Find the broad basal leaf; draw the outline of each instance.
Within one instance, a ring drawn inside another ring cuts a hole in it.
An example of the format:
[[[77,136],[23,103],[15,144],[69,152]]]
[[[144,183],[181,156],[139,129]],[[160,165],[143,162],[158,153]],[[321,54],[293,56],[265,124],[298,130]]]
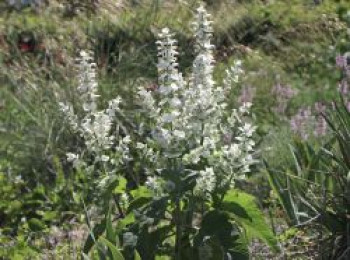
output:
[[[232,190],[227,193],[224,199],[223,204],[223,208],[245,229],[248,239],[257,238],[267,243],[270,247],[276,251],[280,251],[277,245],[277,241],[272,231],[265,221],[264,215],[258,207],[253,196],[239,191]]]

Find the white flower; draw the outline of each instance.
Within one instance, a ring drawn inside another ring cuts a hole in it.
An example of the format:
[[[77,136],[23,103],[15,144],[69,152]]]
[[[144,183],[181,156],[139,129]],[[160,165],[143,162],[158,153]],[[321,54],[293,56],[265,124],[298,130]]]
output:
[[[65,154],[67,155],[67,160],[68,162],[72,162],[78,159],[80,157],[76,154],[70,153]]]
[[[241,147],[239,144],[234,143],[230,145],[228,149],[224,153],[227,158],[239,158],[242,154],[243,150],[242,152]]]
[[[61,111],[62,111],[65,116],[65,117],[70,125],[72,129],[72,130],[77,131],[78,129],[78,119],[74,112],[73,107],[70,105],[62,103],[64,102],[59,102],[59,106]]]
[[[249,114],[252,104],[253,103],[248,102],[244,102],[246,103],[243,103],[239,109],[240,113],[245,114]]]
[[[255,127],[252,124],[248,123],[243,123],[245,124],[241,127],[239,127],[239,129],[245,137],[251,137],[255,131]]]
[[[146,182],[145,181],[146,188],[147,186],[150,190],[157,191],[160,189],[159,180],[158,182],[158,177],[154,176],[148,176]]]
[[[123,139],[123,143],[128,144],[132,143],[131,142],[131,138],[130,135],[126,135]]]
[[[195,193],[201,195],[208,195],[208,193],[210,193],[214,190],[216,182],[216,177],[213,168],[207,168],[203,171],[201,171],[199,172],[199,176],[196,181]]]
[[[80,92],[82,100],[84,101],[83,108],[86,112],[90,112],[92,113],[96,111],[97,107],[96,100],[99,95],[97,95],[97,89],[98,85],[96,79],[96,64],[92,62],[93,59],[91,54],[82,50],[78,59],[79,65],[78,64],[79,74],[79,82],[78,91]]]
[[[162,116],[162,122],[165,123],[169,123],[173,122],[175,118],[179,115],[179,113],[175,111],[171,112],[173,113],[167,113]]]
[[[173,135],[179,139],[183,139],[187,136],[186,135],[184,131],[177,130],[174,130]]]
[[[122,195],[120,197],[120,201],[121,205],[125,207],[126,208],[128,206],[129,202],[129,197],[127,193],[122,193]]]
[[[235,60],[233,66],[226,70],[226,77],[224,81],[224,82],[227,87],[232,87],[230,86],[234,83],[238,83],[239,82],[239,78],[244,72],[242,68],[242,61],[240,60]]]
[[[80,164],[79,155],[71,153],[67,153],[66,155],[67,157],[67,161],[72,163],[73,167],[73,168],[77,168]]]
[[[156,176],[152,175],[154,176],[148,176],[146,181],[145,184],[146,187],[153,192],[153,194],[155,197],[159,197],[163,195],[166,188],[169,191],[175,187],[170,184],[171,183],[164,183],[164,180],[160,177]]]
[[[101,157],[101,161],[104,162],[110,161],[109,160],[109,156],[103,155]]]
[[[164,147],[168,147],[169,144],[171,140],[171,134],[170,130],[169,130],[165,128],[159,128],[161,129],[157,129],[157,131],[154,131],[153,135],[153,139],[154,137],[155,141],[157,141],[160,146]]]
[[[183,156],[183,160],[182,158],[184,164],[198,164],[198,162],[199,162],[203,152],[203,147],[198,147],[192,150],[188,153]]]
[[[136,149],[140,149],[141,150],[145,148],[147,146],[145,144],[138,142],[136,144]]]
[[[78,60],[79,61],[78,68],[79,72],[78,79],[79,84],[78,89],[79,98],[82,104],[81,115],[76,115],[73,110],[72,106],[68,104],[60,103],[60,108],[74,131],[80,134],[83,140],[85,145],[83,153],[76,155],[69,153],[67,160],[73,163],[73,167],[84,167],[85,173],[91,173],[100,167],[95,167],[99,162],[103,162],[104,170],[114,174],[119,164],[132,160],[130,155],[128,146],[131,142],[129,135],[123,138],[118,134],[119,122],[117,115],[121,114],[120,108],[121,98],[117,97],[109,101],[107,109],[98,110],[97,106],[98,90],[98,86],[96,78],[96,65],[89,53],[82,51]],[[110,159],[108,155],[111,149],[114,154],[113,159]],[[89,164],[84,162],[84,157],[88,158]],[[115,126],[114,130],[111,126]]]
[[[121,99],[122,98],[118,97],[117,98],[110,100],[108,104],[109,104],[108,108],[106,109],[106,113],[107,113],[109,117],[114,117],[115,115],[115,113],[118,109],[119,111],[119,104],[121,103]]]
[[[148,92],[141,89],[138,94],[142,105],[151,122],[151,133],[142,145],[136,144],[137,149],[147,148],[148,152],[143,154],[152,164],[154,168],[169,168],[169,160],[180,162],[181,166],[191,168],[195,165],[199,168],[197,181],[196,192],[202,190],[207,195],[214,189],[215,185],[219,186],[223,184],[215,182],[219,180],[234,185],[234,178],[240,178],[253,162],[252,155],[255,144],[252,138],[255,131],[254,125],[245,121],[245,117],[249,115],[251,104],[247,103],[236,109],[228,116],[227,105],[225,101],[226,83],[222,86],[217,86],[213,79],[214,61],[213,51],[214,47],[211,43],[212,35],[212,24],[206,11],[202,6],[197,9],[196,20],[194,24],[195,46],[195,56],[189,80],[184,79],[178,71],[177,52],[177,44],[169,30],[165,27],[159,35],[158,48],[158,91]],[[228,72],[231,82],[239,82],[239,76],[243,73],[241,60],[237,60]],[[160,186],[164,188],[164,183],[168,182],[160,175],[159,177],[149,177],[146,183],[148,187],[160,193]]]
[[[182,104],[181,100],[179,98],[175,97],[173,98],[172,98],[170,103],[172,107],[177,108],[179,108]]]
[[[176,84],[178,77],[177,65],[178,65],[176,61],[178,52],[175,50],[177,49],[176,42],[172,37],[173,37],[168,28],[164,28],[159,35],[160,40],[157,41],[158,47],[158,65],[157,65],[159,73],[158,81],[160,93],[167,95],[172,92],[177,90],[180,86]]]

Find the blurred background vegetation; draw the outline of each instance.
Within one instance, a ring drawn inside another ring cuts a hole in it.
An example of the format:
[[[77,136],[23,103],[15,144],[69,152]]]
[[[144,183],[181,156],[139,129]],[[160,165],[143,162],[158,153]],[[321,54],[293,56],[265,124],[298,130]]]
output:
[[[12,259],[32,259],[43,253],[48,256],[57,254],[68,255],[74,259],[80,247],[73,242],[84,235],[85,212],[89,190],[83,173],[74,172],[66,162],[65,155],[67,151],[73,151],[79,142],[67,129],[58,110],[58,102],[65,99],[74,102],[76,82],[75,58],[81,49],[92,50],[98,67],[101,104],[118,94],[125,99],[124,106],[134,106],[133,98],[138,86],[153,86],[157,80],[156,34],[164,27],[169,27],[174,31],[179,42],[180,67],[184,75],[188,73],[193,57],[193,40],[190,27],[193,12],[200,2],[196,0],[67,0],[63,1],[45,0],[1,0],[0,5],[0,194],[0,257]],[[242,60],[245,73],[238,84],[228,93],[234,107],[241,100],[252,100],[255,119],[258,127],[262,157],[269,162],[269,169],[296,167],[288,145],[301,137],[294,135],[289,122],[299,110],[318,103],[327,104],[339,99],[338,85],[342,77],[342,71],[336,67],[336,56],[350,50],[350,6],[346,0],[206,0],[206,5],[214,21],[214,37],[216,64],[215,71],[216,81],[222,81],[226,70],[238,59]],[[263,206],[269,207],[273,204],[267,179],[261,170],[252,175],[253,192],[259,195]],[[310,137],[309,141],[316,150],[331,138]],[[276,86],[288,87],[294,94],[285,96],[276,90]],[[284,103],[282,111],[275,108]]]

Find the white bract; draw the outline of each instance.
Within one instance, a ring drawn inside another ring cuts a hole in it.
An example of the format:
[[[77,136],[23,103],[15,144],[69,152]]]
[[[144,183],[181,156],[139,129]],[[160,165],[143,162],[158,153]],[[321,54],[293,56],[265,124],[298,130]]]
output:
[[[212,31],[210,16],[203,7],[198,7],[196,15],[196,20],[193,24],[194,31],[196,56],[192,68],[192,73],[188,79],[184,79],[178,70],[176,42],[168,28],[163,29],[159,35],[158,46],[158,75],[159,88],[152,93],[142,88],[138,93],[140,101],[149,118],[153,120],[151,135],[147,137],[143,144],[138,143],[137,148],[153,149],[153,154],[157,158],[153,161],[155,169],[167,169],[175,162],[182,168],[186,168],[198,174],[195,191],[206,196],[213,191],[215,187],[226,186],[232,187],[235,179],[242,178],[249,168],[255,161],[253,156],[255,143],[252,138],[256,128],[245,120],[249,113],[251,104],[244,104],[239,108],[232,111],[227,111],[227,105],[225,101],[225,82],[224,87],[216,85],[213,76],[213,66],[214,62],[213,51],[214,47],[211,43]],[[159,194],[159,177],[155,177],[155,172],[149,169],[150,175],[146,185]],[[229,71],[229,79],[237,83],[239,75],[243,73],[240,60]]]
[[[242,61],[240,60],[236,60],[232,66],[226,70],[226,77],[224,81],[225,86],[231,87],[234,83],[235,84],[239,83],[240,77],[244,72],[242,68]]]
[[[84,141],[85,146],[81,154],[67,153],[67,160],[73,163],[73,167],[79,167],[86,166],[86,169],[93,169],[94,165],[100,163],[107,165],[107,163],[116,166],[125,160],[130,160],[129,152],[130,136],[119,136],[117,115],[120,111],[119,106],[122,98],[118,97],[109,101],[107,108],[99,111],[97,107],[98,89],[98,85],[96,79],[96,65],[93,61],[89,53],[82,51],[78,60],[78,80],[79,84],[77,90],[81,104],[81,108],[76,109],[82,113],[75,113],[72,104],[60,103],[61,110],[64,114],[66,119],[70,125],[72,130],[80,135]],[[89,157],[89,162],[92,158],[95,160],[87,165],[84,161],[84,155]],[[113,159],[109,156],[113,148]]]

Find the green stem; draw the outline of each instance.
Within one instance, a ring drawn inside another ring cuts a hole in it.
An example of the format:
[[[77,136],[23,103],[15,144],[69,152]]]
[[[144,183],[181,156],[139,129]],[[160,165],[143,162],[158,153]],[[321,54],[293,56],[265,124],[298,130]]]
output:
[[[176,232],[175,237],[176,235],[175,248],[175,260],[181,260],[181,241],[182,235],[181,216],[180,201],[181,200],[177,199],[175,205],[175,218]]]

